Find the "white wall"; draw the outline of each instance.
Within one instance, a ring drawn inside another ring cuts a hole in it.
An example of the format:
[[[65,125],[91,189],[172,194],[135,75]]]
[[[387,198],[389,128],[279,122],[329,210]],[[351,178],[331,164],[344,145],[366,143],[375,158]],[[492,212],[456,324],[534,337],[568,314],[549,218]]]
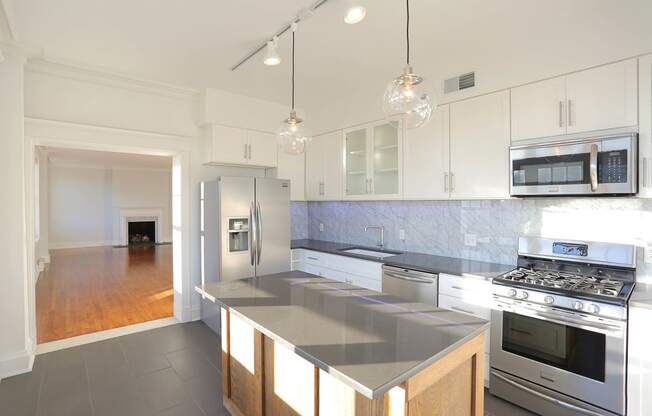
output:
[[[25,157],[23,107],[23,69],[24,57],[4,50],[6,59],[0,66],[0,165],[2,169],[0,176],[0,187],[3,193],[3,201],[0,205],[0,229],[2,233],[0,240],[0,286],[2,293],[0,304],[0,378],[21,372],[30,367],[33,359],[31,355],[33,331],[28,319],[28,311],[33,300],[33,292],[30,293],[29,284],[33,267],[28,266],[27,257],[34,255],[25,245],[26,238],[25,207],[25,188],[24,175]]]
[[[137,169],[117,169],[94,167],[59,166],[51,163],[49,177],[50,208],[49,213],[49,249],[120,244],[120,209],[129,208],[152,208],[161,209],[162,217],[159,224],[159,242],[171,242],[171,170]]]

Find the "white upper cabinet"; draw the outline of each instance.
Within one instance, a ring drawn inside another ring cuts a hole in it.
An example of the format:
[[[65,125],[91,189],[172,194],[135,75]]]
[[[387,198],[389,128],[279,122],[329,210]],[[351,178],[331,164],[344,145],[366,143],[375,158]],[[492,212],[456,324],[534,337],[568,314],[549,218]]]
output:
[[[510,98],[509,91],[502,91],[451,104],[450,113],[450,185],[451,197],[456,199],[477,198],[509,198],[509,174],[508,151],[510,143]]]
[[[314,137],[311,143],[308,145],[306,153],[306,196],[308,200],[339,200],[342,196],[341,188],[342,168],[342,134],[340,130],[335,132]]]
[[[206,127],[205,132],[206,147],[204,163],[242,165],[246,165],[248,161],[248,145],[246,131],[241,129],[216,125],[211,125]]]
[[[217,125],[208,125],[205,130],[205,145],[204,164],[211,164],[262,167],[269,168],[276,167],[277,163],[276,139],[273,134]]]
[[[511,131],[513,140],[562,135],[566,133],[566,82],[565,77],[560,77],[522,86],[511,90]]]
[[[385,122],[379,122],[344,130],[344,169],[343,182],[345,199],[389,199],[400,198],[402,193],[402,139],[401,128]]]
[[[637,59],[623,61],[511,89],[511,114],[512,140],[521,140],[627,127],[636,126],[638,120],[637,113]]]
[[[640,58],[639,63],[639,149],[639,196],[644,197],[652,197],[652,55],[648,55]]]
[[[268,133],[253,131],[247,131],[247,135],[249,148],[249,164],[251,165],[265,167],[277,167],[277,140],[276,135]]]
[[[406,130],[404,144],[404,198],[409,199],[440,199],[449,197],[448,185],[449,181],[449,140],[450,136],[449,121],[449,105],[442,105],[435,110],[429,123],[419,128]]]
[[[567,88],[567,133],[573,133],[622,127],[633,126],[637,125],[637,61],[633,59],[588,70],[568,75],[566,80]]]
[[[290,197],[291,201],[303,201],[306,199],[305,192],[305,154],[294,155],[285,153],[282,148],[278,145],[278,154],[277,161],[278,165],[277,170],[277,178],[290,180],[291,186],[291,190]]]

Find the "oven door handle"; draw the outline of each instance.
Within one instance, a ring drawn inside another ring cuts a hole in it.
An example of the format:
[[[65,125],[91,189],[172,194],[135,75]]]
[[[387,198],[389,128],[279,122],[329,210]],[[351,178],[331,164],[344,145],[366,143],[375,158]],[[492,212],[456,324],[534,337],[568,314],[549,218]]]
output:
[[[606,335],[621,335],[625,329],[624,324],[611,324],[601,323],[571,319],[557,315],[538,311],[524,306],[518,306],[514,307],[500,302],[495,303],[496,309],[514,313],[535,318],[537,318],[556,323],[596,332],[602,333]]]
[[[522,385],[499,374],[493,371],[492,370],[491,374],[502,381],[514,387],[547,401],[582,414],[592,416],[602,416],[602,414],[572,404],[549,396],[537,391]]]

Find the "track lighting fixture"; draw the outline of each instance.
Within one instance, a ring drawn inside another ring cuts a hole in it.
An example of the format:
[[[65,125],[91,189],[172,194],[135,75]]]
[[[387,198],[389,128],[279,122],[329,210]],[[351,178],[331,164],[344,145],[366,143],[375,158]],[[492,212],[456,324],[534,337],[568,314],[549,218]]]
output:
[[[268,66],[275,66],[281,64],[281,59],[278,53],[278,39],[275,35],[274,38],[267,42],[266,51],[266,55],[264,60],[264,64]]]

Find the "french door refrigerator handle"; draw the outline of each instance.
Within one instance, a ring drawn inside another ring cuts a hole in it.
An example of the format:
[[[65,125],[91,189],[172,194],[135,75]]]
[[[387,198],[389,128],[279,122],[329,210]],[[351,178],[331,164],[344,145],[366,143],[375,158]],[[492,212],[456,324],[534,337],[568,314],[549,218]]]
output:
[[[256,228],[256,222],[254,208],[254,204],[255,203],[251,202],[250,207],[249,220],[250,224],[249,229],[249,241],[250,259],[250,263],[253,267],[255,265],[256,251],[255,245],[257,244],[255,236]]]
[[[256,227],[257,255],[256,254],[257,259],[256,263],[260,265],[260,261],[262,253],[262,236],[263,229],[262,231],[263,225],[260,205],[257,201],[256,208]]]

